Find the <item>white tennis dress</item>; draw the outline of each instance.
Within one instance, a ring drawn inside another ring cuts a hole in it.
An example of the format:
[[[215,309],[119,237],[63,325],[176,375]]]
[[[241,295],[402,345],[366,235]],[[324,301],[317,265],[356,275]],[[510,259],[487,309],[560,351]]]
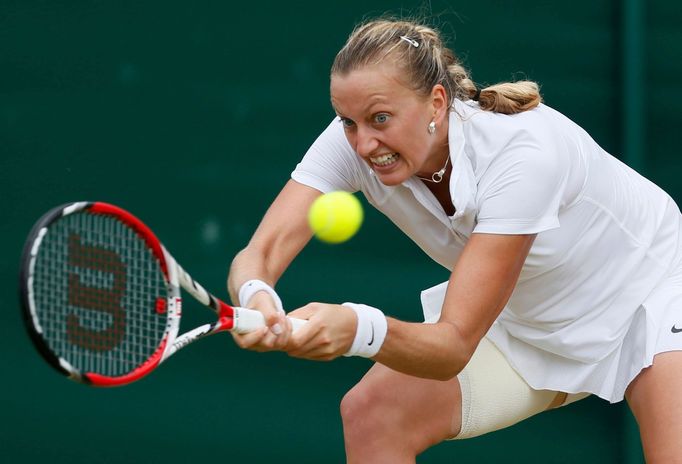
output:
[[[449,217],[423,183],[414,176],[399,186],[384,186],[350,146],[337,117],[318,138],[292,173],[293,180],[325,192],[336,190],[362,191],[370,203],[386,215],[433,259],[451,270],[471,233],[516,234],[538,234],[510,300],[487,335],[531,387],[572,393],[589,392],[613,402],[620,401],[628,384],[659,352],[682,349],[682,306],[682,222],[678,206],[664,191],[601,149],[587,133],[569,119],[545,105],[511,116],[479,110],[477,103],[456,101],[450,116],[449,142],[452,171],[449,188],[456,213]],[[445,284],[426,292],[425,301],[442,299]],[[437,321],[441,308],[423,306],[427,322]]]

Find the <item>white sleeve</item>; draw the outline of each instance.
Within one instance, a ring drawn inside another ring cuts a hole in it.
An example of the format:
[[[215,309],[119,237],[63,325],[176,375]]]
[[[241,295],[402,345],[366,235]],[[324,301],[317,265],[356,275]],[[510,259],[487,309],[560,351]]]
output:
[[[558,215],[566,185],[569,169],[567,161],[553,144],[541,144],[527,133],[512,142],[490,165],[479,181],[477,197],[478,215],[474,233],[513,234],[533,234],[559,227]]]
[[[361,171],[364,165],[347,141],[340,119],[336,117],[320,135],[308,150],[291,175],[292,179],[300,183],[314,188],[324,193],[337,190],[353,192],[361,190]]]

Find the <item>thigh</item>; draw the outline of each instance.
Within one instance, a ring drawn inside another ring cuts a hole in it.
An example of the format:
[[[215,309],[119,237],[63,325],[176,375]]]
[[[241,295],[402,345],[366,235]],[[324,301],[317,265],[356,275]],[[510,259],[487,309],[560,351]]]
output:
[[[507,427],[545,410],[565,405],[588,396],[587,394],[576,394],[568,395],[547,390],[534,390],[514,371],[504,356],[488,339],[484,337],[470,361],[460,375],[448,381],[441,381],[414,377],[394,371],[380,364],[375,364],[360,382],[349,392],[349,396],[362,399],[353,401],[356,407],[367,413],[374,411],[381,415],[382,427],[390,428],[394,427],[403,428],[403,436],[410,434],[423,448],[447,439],[473,437]]]
[[[459,376],[462,394],[461,429],[455,439],[461,439],[474,437],[510,426],[541,412],[568,404],[588,396],[586,393],[569,394],[546,390],[534,390],[525,381],[511,366],[504,356],[490,340],[483,338],[471,360]]]
[[[653,365],[643,370],[628,387],[626,394],[626,398],[639,425],[643,448],[648,463],[682,463],[682,398],[682,351],[671,351],[655,355]]]
[[[454,378],[446,381],[420,378],[404,374],[377,363],[368,372],[358,384],[346,395],[353,398],[353,403],[366,414],[380,414],[383,427],[394,429],[398,428],[401,432],[397,434],[414,439],[416,448],[424,449],[454,435],[458,432],[461,419],[461,395],[458,378]]]

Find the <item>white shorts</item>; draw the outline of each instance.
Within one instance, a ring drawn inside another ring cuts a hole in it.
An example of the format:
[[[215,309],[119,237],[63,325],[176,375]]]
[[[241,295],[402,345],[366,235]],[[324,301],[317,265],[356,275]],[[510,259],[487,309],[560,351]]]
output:
[[[462,412],[460,433],[451,439],[470,438],[507,427],[543,411],[563,406],[587,397],[589,393],[568,394],[547,390],[534,390],[516,373],[502,353],[487,338],[483,338],[471,359],[463,371],[458,376],[462,395]]]

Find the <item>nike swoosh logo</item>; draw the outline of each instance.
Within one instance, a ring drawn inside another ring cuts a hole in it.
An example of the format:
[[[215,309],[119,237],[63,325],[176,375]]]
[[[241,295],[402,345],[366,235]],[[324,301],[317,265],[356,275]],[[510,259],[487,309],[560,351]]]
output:
[[[678,329],[674,324],[671,329],[671,332],[674,333],[678,333],[682,332],[682,328]]]
[[[374,327],[372,322],[370,322],[371,328],[371,338],[369,342],[368,341],[368,346],[371,346],[373,344],[374,338]]]

